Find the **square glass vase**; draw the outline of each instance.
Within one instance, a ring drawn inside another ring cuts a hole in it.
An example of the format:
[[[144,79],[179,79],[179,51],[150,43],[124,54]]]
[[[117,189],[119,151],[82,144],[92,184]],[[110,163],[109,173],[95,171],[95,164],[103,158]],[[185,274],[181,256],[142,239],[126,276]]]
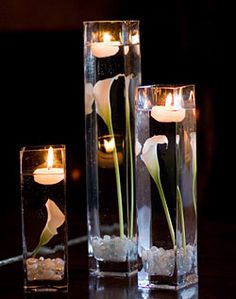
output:
[[[64,291],[66,292],[68,287],[67,236],[66,203],[66,150],[65,145],[54,145],[50,146],[39,146],[23,147],[20,151],[20,168],[21,190],[22,222],[23,257],[24,275],[24,288],[25,292]]]
[[[84,22],[84,64],[85,98],[85,124],[86,146],[86,166],[88,221],[88,252],[90,262],[89,266],[90,272],[102,276],[129,276],[137,272],[137,240],[134,175],[134,139],[134,98],[135,88],[140,84],[141,76],[141,64],[139,34],[139,21],[130,21],[92,21]]]
[[[136,104],[136,192],[139,239],[139,254],[142,260],[142,269],[139,273],[139,287],[154,289],[178,289],[194,283],[198,282],[197,265],[197,206],[196,183],[197,174],[196,147],[196,122],[195,99],[195,85],[152,85],[150,86],[140,86],[137,93]]]

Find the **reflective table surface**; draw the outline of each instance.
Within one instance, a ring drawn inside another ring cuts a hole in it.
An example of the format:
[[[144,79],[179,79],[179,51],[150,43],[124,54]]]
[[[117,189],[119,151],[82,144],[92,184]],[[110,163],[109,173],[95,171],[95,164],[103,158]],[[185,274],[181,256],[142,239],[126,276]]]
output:
[[[199,224],[198,243],[199,248],[198,252],[199,278],[199,284],[183,289],[178,292],[172,291],[154,291],[142,290],[137,288],[137,277],[134,276],[129,279],[113,278],[97,278],[89,275],[88,270],[86,235],[81,236],[76,236],[75,231],[77,227],[73,227],[72,240],[69,247],[69,289],[68,293],[50,293],[24,294],[23,289],[23,273],[22,262],[20,254],[13,260],[1,259],[0,266],[0,299],[46,298],[48,299],[59,298],[74,299],[81,298],[102,299],[100,298],[125,299],[197,299],[199,298],[204,299],[210,298],[215,299],[230,299],[236,298],[235,292],[236,280],[235,269],[236,271],[236,224],[230,223],[227,224],[220,221],[199,220]],[[1,252],[4,252],[3,244],[1,244]],[[12,244],[14,244],[14,238],[12,238]]]

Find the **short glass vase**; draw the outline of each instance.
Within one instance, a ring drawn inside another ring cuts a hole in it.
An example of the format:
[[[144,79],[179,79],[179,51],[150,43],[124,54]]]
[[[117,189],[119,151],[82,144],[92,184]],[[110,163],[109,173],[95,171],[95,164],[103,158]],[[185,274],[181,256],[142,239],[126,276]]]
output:
[[[53,145],[51,146],[39,146],[23,147],[20,151],[20,167],[21,189],[22,221],[23,259],[24,273],[24,288],[25,292],[37,292],[62,291],[67,292],[68,286],[67,237],[66,202],[66,152],[65,145]]]

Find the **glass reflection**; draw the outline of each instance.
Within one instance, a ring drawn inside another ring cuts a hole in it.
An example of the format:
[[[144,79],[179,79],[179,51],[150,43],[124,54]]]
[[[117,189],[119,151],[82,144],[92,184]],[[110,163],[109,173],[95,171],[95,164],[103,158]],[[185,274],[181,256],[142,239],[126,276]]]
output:
[[[182,289],[177,291],[169,290],[156,290],[142,289],[137,287],[137,275],[126,279],[122,278],[114,278],[108,277],[110,279],[92,276],[89,279],[89,299],[109,299],[113,298],[126,299],[198,299],[198,284],[193,285]]]

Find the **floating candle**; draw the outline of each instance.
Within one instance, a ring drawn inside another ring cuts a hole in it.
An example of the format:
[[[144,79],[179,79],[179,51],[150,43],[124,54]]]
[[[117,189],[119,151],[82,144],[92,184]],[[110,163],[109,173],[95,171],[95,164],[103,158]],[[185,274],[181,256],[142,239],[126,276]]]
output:
[[[166,102],[164,106],[153,106],[151,112],[151,116],[155,119],[160,122],[178,122],[182,121],[185,117],[185,110],[181,105],[180,100],[181,102],[181,96],[179,95],[173,95],[169,93],[166,99]]]
[[[47,185],[51,185],[56,184],[63,180],[64,178],[64,170],[63,168],[59,168],[53,167],[53,159],[54,161],[53,149],[51,146],[48,151],[47,164],[47,168],[38,168],[34,171],[33,176],[34,174],[34,181],[40,184]]]
[[[109,32],[104,32],[103,35],[103,42],[95,42],[91,44],[91,48],[93,56],[100,58],[109,57],[115,55],[119,50],[119,48],[121,45],[120,41],[112,41],[112,37]]]

